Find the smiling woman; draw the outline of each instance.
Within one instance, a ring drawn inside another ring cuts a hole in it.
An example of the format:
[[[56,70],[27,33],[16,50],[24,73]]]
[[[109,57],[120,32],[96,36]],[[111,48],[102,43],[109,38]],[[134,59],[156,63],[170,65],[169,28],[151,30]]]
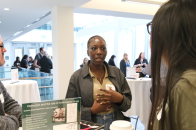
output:
[[[75,72],[71,77],[66,97],[67,98],[81,97],[82,102],[81,115],[81,120],[92,121],[99,124],[105,125],[104,130],[108,130],[111,123],[115,120],[126,120],[130,121],[130,119],[124,116],[121,111],[127,111],[131,106],[131,102],[132,98],[130,89],[126,80],[122,72],[116,67],[108,65],[105,61],[105,58],[107,54],[106,41],[101,37],[97,35],[92,37],[88,40],[87,47],[87,53],[91,60],[82,68]]]

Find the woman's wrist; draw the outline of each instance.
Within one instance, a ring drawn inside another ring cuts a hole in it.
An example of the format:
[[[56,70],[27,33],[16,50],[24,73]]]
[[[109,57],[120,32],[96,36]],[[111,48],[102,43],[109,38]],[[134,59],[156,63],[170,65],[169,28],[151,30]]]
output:
[[[124,97],[122,97],[124,96],[120,94],[121,96],[119,96],[119,101],[116,103],[121,104],[122,102]]]
[[[91,113],[92,115],[96,114],[96,113],[93,108],[92,106],[91,109]]]

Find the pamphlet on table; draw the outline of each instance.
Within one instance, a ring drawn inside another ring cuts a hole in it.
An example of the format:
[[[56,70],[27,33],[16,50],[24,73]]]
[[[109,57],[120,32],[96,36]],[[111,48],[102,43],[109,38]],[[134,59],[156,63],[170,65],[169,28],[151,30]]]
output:
[[[18,69],[11,69],[11,82],[12,80],[11,84],[12,83],[18,82]]]
[[[139,73],[136,73],[136,68],[134,67],[127,67],[126,70],[126,78],[130,78],[134,79],[139,78]]]
[[[22,104],[22,117],[23,123],[22,121],[23,130],[80,130],[80,119],[81,103],[81,99],[79,98],[73,98],[69,99],[57,100],[50,101],[38,102],[34,103],[30,103]]]

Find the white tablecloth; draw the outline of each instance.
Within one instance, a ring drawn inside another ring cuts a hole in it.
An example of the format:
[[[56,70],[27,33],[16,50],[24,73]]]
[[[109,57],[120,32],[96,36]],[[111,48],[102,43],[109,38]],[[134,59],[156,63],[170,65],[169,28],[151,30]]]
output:
[[[130,109],[125,113],[123,113],[127,116],[136,116],[136,114],[140,118],[142,123],[144,124],[146,130],[147,128],[147,126],[149,117],[152,104],[151,105],[150,97],[151,79],[149,78],[142,78],[140,79],[135,79],[137,80],[131,79],[127,79],[127,81],[131,90],[132,96],[132,100],[131,109]]]
[[[2,81],[2,82],[7,90],[7,91],[13,99],[14,99],[22,106],[23,103],[28,103],[41,101],[40,96],[39,90],[38,86],[37,81],[31,80],[19,80],[19,82],[13,84],[9,84],[14,81]]]

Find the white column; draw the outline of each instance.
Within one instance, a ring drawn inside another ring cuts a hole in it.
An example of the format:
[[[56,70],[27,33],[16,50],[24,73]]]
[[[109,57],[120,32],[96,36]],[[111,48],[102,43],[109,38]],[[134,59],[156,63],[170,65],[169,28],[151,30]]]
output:
[[[54,98],[55,100],[60,99],[64,99],[66,95],[67,90],[70,78],[74,71],[74,32],[73,13],[73,8],[69,7],[68,7],[57,6],[52,9],[51,15],[52,13],[52,38],[53,58],[53,88]]]

